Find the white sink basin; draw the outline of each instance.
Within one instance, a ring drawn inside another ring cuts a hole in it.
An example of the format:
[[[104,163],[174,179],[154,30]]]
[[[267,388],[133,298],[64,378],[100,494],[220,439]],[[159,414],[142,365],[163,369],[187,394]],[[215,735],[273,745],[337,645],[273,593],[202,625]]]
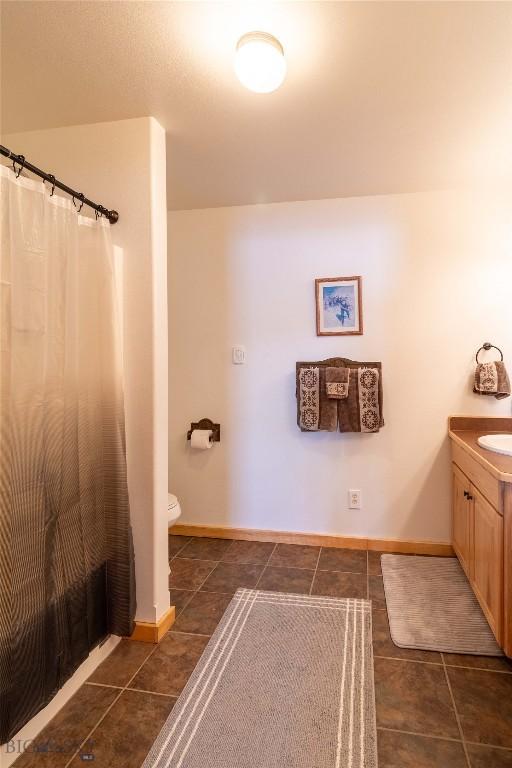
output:
[[[512,456],[512,434],[494,434],[483,436],[478,438],[477,443],[483,448],[494,452],[500,454]]]

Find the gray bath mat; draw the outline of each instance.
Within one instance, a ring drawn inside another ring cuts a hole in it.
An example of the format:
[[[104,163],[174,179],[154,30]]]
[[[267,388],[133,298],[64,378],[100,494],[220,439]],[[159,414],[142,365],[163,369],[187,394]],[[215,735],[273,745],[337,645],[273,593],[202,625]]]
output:
[[[461,566],[456,558],[391,555],[382,555],[381,562],[385,594],[392,640],[399,647],[454,653],[493,656],[503,656]]]
[[[370,602],[363,600],[323,598],[244,589],[237,592],[205,650],[196,668],[143,764],[144,768],[280,768],[284,766],[326,768],[377,768],[376,737]]]

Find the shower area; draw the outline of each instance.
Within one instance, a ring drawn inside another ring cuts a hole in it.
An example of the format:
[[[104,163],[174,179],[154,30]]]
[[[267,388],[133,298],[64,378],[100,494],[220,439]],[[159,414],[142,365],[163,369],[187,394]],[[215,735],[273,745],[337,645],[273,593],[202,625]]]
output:
[[[18,754],[7,745],[33,739],[78,690],[123,637],[135,637],[139,626],[154,628],[171,612],[168,584],[167,522],[168,467],[167,398],[167,224],[165,177],[166,155],[165,132],[154,118],[148,117],[3,135],[0,150],[0,745],[0,764],[10,767]]]
[[[1,199],[0,289],[0,744],[9,740],[49,701],[100,642],[110,634],[131,635],[135,613],[135,568],[128,496],[120,333],[114,282],[111,225],[106,215],[83,216],[84,199],[55,196],[55,179],[46,184],[22,174],[23,160],[0,168]]]

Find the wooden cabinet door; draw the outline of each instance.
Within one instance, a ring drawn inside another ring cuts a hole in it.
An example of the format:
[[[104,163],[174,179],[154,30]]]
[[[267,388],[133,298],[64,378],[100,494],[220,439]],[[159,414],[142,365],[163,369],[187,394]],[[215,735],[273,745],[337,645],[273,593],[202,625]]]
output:
[[[452,544],[456,554],[467,576],[471,579],[472,575],[472,539],[473,523],[472,518],[473,508],[469,499],[470,491],[470,482],[454,463],[452,465],[453,482],[452,489],[453,496],[452,503]]]
[[[471,494],[473,498],[474,532],[473,539],[473,570],[472,585],[475,593],[498,642],[502,643],[503,611],[503,518],[475,487],[471,486]]]

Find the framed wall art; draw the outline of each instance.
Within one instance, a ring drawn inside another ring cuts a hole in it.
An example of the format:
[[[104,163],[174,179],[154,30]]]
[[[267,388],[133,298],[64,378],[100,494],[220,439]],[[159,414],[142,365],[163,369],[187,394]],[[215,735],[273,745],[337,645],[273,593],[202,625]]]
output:
[[[315,280],[317,335],[361,335],[363,331],[362,296],[362,276],[352,276],[350,277],[320,278]]]

